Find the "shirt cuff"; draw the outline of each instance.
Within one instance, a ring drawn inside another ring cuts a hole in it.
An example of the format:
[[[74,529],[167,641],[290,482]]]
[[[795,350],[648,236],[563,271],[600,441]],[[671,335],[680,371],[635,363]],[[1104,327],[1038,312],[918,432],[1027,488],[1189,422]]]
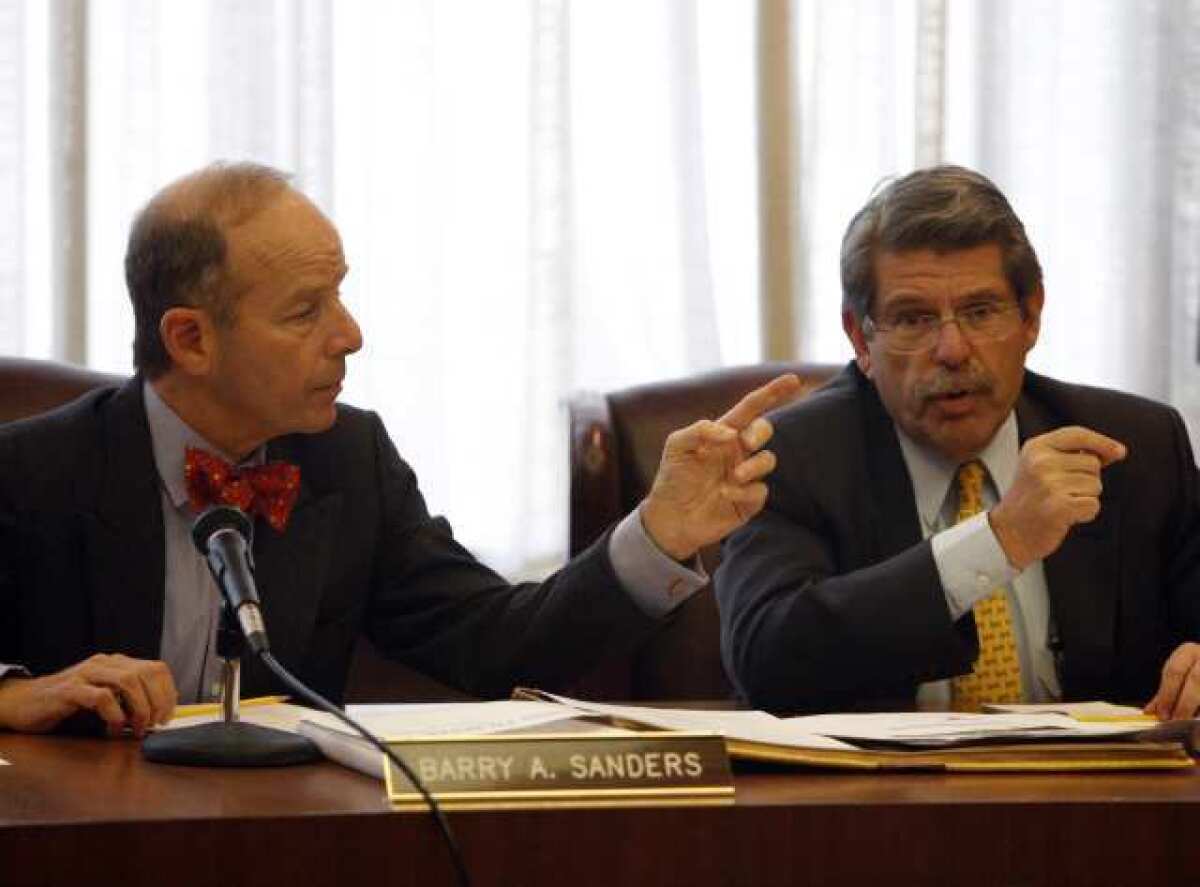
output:
[[[991,527],[986,511],[933,536],[931,542],[934,560],[940,577],[952,620],[957,620],[972,609],[973,605],[996,589],[1011,582],[1019,573],[1009,562]]]
[[[709,578],[701,564],[698,556],[694,558],[690,568],[679,563],[661,551],[646,533],[641,520],[639,507],[624,518],[609,537],[608,552],[618,579],[633,601],[649,616],[658,618],[667,614],[707,583]]]
[[[30,673],[24,666],[0,663],[0,681],[7,677],[31,677]]]

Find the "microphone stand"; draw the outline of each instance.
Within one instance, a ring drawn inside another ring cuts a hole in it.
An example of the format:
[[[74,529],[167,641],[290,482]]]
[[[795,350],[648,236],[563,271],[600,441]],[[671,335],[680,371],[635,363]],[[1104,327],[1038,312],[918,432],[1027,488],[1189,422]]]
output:
[[[217,652],[222,661],[220,710],[222,721],[151,733],[142,743],[143,756],[151,762],[203,766],[247,767],[260,766],[280,766],[313,762],[323,757],[316,746],[306,737],[280,730],[243,722],[239,718],[241,656],[245,646],[242,632],[228,603],[223,600],[217,636]]]

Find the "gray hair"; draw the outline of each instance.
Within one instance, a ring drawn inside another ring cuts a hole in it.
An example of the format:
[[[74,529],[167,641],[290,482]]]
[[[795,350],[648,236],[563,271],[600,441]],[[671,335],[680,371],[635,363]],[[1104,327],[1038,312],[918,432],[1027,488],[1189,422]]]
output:
[[[994,243],[1000,247],[1004,271],[1023,308],[1026,298],[1042,285],[1042,271],[1035,252],[1027,238],[1024,226],[1000,190],[985,176],[960,166],[942,165],[915,171],[903,177],[889,180],[875,190],[865,206],[852,219],[843,238],[841,251],[842,307],[861,322],[873,306],[877,289],[874,263],[879,252],[926,249],[945,252]]]

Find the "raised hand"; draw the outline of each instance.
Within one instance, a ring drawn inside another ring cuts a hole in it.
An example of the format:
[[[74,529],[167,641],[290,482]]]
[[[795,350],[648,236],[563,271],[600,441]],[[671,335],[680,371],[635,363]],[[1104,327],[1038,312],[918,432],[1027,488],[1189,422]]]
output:
[[[1010,489],[989,514],[991,526],[1010,563],[1020,570],[1056,551],[1072,526],[1094,520],[1100,511],[1101,469],[1126,457],[1126,447],[1119,442],[1083,427],[1071,426],[1057,429],[1029,440],[1021,447],[1016,477]]]
[[[785,374],[750,393],[718,420],[701,420],[672,433],[666,440],[660,465],[650,491],[640,510],[646,532],[660,549],[677,560],[687,560],[703,546],[719,540],[761,510],[767,498],[767,486],[761,481],[776,466],[774,453],[761,450],[774,430],[763,414],[792,400],[802,390],[799,378],[793,374]]]

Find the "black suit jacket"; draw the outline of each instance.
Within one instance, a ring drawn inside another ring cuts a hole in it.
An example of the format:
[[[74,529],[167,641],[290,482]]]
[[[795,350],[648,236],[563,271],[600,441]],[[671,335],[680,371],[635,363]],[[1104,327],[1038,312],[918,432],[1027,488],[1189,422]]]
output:
[[[511,586],[456,543],[445,520],[429,516],[412,470],[400,459],[376,414],[339,405],[336,425],[325,433],[284,437],[268,444],[268,458],[291,460],[301,466],[301,491],[285,534],[262,527],[254,534],[254,557],[265,619],[277,658],[320,692],[337,700],[342,697],[353,644],[361,630],[387,655],[481,697],[503,695],[515,684],[563,688],[615,645],[639,637],[653,625],[620,586],[607,554],[607,535],[544,583]],[[140,376],[119,388],[98,390],[55,412],[0,427],[0,662],[23,663],[37,675],[56,671],[99,651],[152,659],[159,655],[164,605],[164,543],[160,492],[143,401]],[[242,682],[246,694],[262,693],[273,683],[259,664],[247,662]]]
[[[978,651],[972,616],[951,621],[929,542],[923,539],[913,489],[893,425],[872,385],[852,363],[824,389],[776,414],[772,448],[778,457],[765,512],[727,539],[715,583],[721,615],[723,657],[738,689],[753,705],[779,710],[911,707],[918,684],[967,672]],[[1051,611],[1061,645],[1057,660],[1065,698],[1102,698],[1143,704],[1154,694],[1164,659],[1180,641],[1200,639],[1200,584],[1198,478],[1184,425],[1174,409],[1126,394],[1065,384],[1027,372],[1016,409],[1020,441],[1065,425],[1083,425],[1126,443],[1129,457],[1104,470],[1100,516],[1092,523],[1076,526],[1044,564]]]

